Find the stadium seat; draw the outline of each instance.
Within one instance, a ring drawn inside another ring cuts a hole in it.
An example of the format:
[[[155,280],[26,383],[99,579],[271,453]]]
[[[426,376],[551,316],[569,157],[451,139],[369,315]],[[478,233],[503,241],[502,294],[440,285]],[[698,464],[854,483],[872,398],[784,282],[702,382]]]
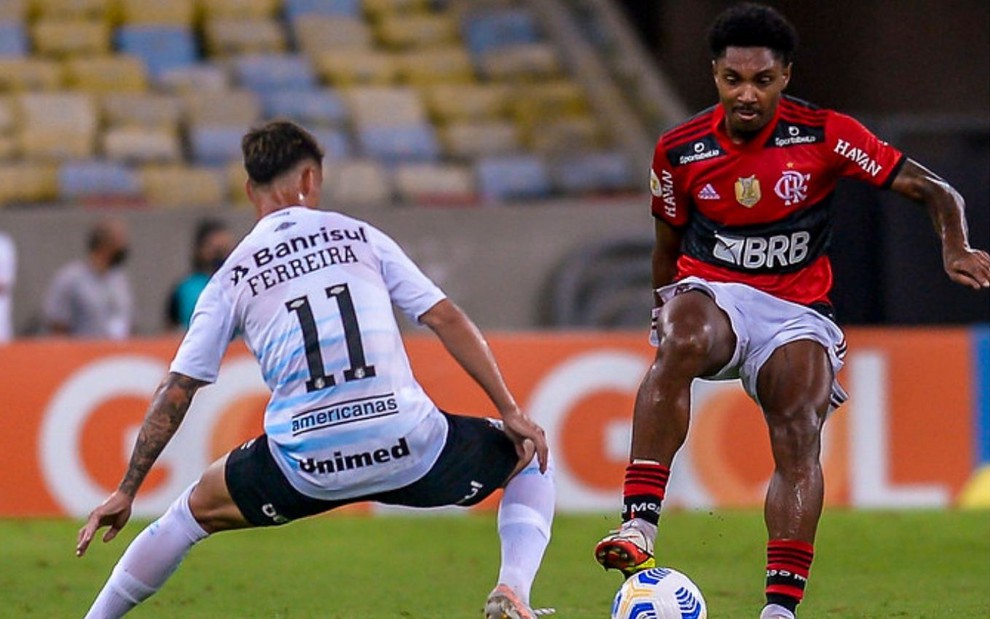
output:
[[[326,127],[307,127],[307,128],[324,150],[325,160],[330,161],[336,161],[348,159],[353,155],[353,149],[347,133],[343,130]]]
[[[232,90],[215,92],[193,92],[185,93],[182,97],[182,102],[185,118],[190,125],[205,124],[248,127],[258,121],[261,116],[261,105],[258,97],[254,92],[243,90]]]
[[[0,205],[23,204],[54,201],[58,195],[58,168],[56,164],[48,162],[17,161],[8,163],[0,162]]]
[[[412,13],[425,11],[429,8],[431,0],[363,0],[363,6],[368,13],[377,18],[390,13]]]
[[[304,90],[316,88],[316,77],[308,59],[304,56],[293,54],[247,54],[234,59],[233,64],[234,75],[241,86],[260,93],[284,90]]]
[[[60,88],[63,83],[63,74],[61,64],[55,61],[32,57],[18,58],[10,58],[0,57],[0,92],[43,91],[51,91]]]
[[[465,84],[474,81],[474,67],[468,54],[461,47],[447,47],[443,48],[406,52],[399,57],[400,74],[403,80],[411,85],[418,86],[430,85],[438,83],[456,83]]]
[[[88,158],[95,154],[95,131],[70,131],[56,130],[38,125],[22,126],[17,135],[17,144],[18,152],[27,159],[42,160],[62,160]]]
[[[142,168],[139,173],[142,188],[147,202],[166,207],[222,207],[226,202],[227,194],[223,169],[182,166],[162,166],[154,165]]]
[[[177,130],[181,116],[181,107],[178,97],[156,93],[107,93],[100,98],[100,112],[104,123],[109,126],[136,126]]]
[[[0,57],[22,57],[27,55],[29,50],[28,37],[23,23],[11,21],[0,21]]]
[[[292,23],[296,47],[315,61],[325,51],[340,51],[346,48],[358,48],[371,49],[372,37],[369,27],[359,18],[344,17],[316,14],[297,18]]]
[[[472,120],[455,122],[441,130],[442,141],[447,154],[452,157],[472,159],[485,156],[505,154],[521,151],[522,144],[517,126],[510,121],[491,120],[487,121]]]
[[[162,127],[128,125],[109,128],[102,133],[102,152],[107,159],[127,163],[151,163],[155,162],[168,163],[182,161],[182,149],[177,131]]]
[[[378,37],[382,44],[393,49],[403,49],[419,47],[429,47],[446,46],[457,42],[458,34],[456,23],[450,15],[425,13],[419,14],[386,14],[381,20],[376,29]]]
[[[589,115],[579,117],[564,117],[547,121],[528,131],[525,141],[533,151],[549,155],[593,151],[603,146],[603,138],[601,128],[597,122]]]
[[[326,89],[297,91],[283,90],[260,93],[264,117],[269,118],[285,118],[296,121],[304,125],[335,126],[341,125],[348,119],[348,111],[341,96],[333,89]]]
[[[380,162],[370,159],[352,159],[338,162],[325,162],[324,169],[323,197],[330,208],[337,208],[348,205],[386,205],[392,200],[393,187],[388,172]]]
[[[236,207],[245,207],[251,204],[245,189],[245,184],[248,178],[246,171],[244,168],[242,161],[230,161],[224,168],[224,173],[226,184],[228,197],[231,203]]]
[[[220,66],[213,64],[202,63],[185,67],[180,67],[166,70],[158,77],[156,85],[168,92],[177,93],[215,93],[227,91],[231,85],[231,79],[227,70]]]
[[[462,17],[461,31],[467,46],[473,55],[480,56],[497,49],[518,44],[535,43],[541,39],[535,18],[528,10],[522,8],[516,9],[496,8],[469,12]]]
[[[31,0],[30,4],[32,11],[41,17],[68,18],[102,19],[106,17],[111,6],[111,0]]]
[[[206,21],[204,29],[207,50],[210,55],[225,57],[251,53],[275,53],[284,51],[286,47],[285,33],[280,23],[272,19],[260,18],[237,18],[220,17]]]
[[[162,74],[171,69],[193,65],[197,60],[196,46],[192,30],[188,27],[177,25],[124,25],[116,31],[116,43],[121,52],[140,58],[145,64],[149,73],[153,79],[159,78]]]
[[[470,84],[460,85],[438,84],[426,89],[426,104],[431,114],[441,122],[450,122],[460,120],[476,120],[489,119],[500,116],[506,111],[509,99],[507,86],[499,84]]]
[[[388,163],[403,161],[434,161],[439,158],[440,149],[433,126],[425,122],[411,125],[365,125],[358,130],[358,140],[364,155],[376,158]]]
[[[583,89],[572,80],[564,79],[527,85],[523,96],[512,97],[511,114],[524,126],[530,126],[544,122],[548,119],[587,114],[589,109]]]
[[[470,205],[477,200],[473,172],[469,166],[454,164],[420,163],[408,163],[397,166],[394,173],[396,192],[400,199],[408,203],[435,205]]]
[[[16,128],[19,120],[18,116],[17,103],[13,97],[5,95],[0,95],[0,135],[10,133]]]
[[[91,97],[83,93],[60,92],[56,93],[26,93],[16,97],[22,121],[18,138],[22,154],[30,158],[88,158],[93,154],[98,123],[95,103]]]
[[[188,128],[188,137],[190,153],[193,161],[198,164],[205,165],[224,165],[241,157],[241,140],[244,134],[249,127],[241,124],[197,124]]]
[[[627,156],[619,152],[595,152],[585,154],[567,155],[555,160],[551,166],[551,175],[556,186],[563,191],[569,193],[611,192],[635,189],[636,181]]]
[[[100,56],[73,58],[66,61],[66,83],[76,89],[91,92],[139,92],[147,89],[148,81],[144,63],[137,57],[122,55]]]
[[[122,164],[96,160],[72,161],[63,163],[59,169],[58,176],[59,197],[64,200],[84,200],[98,198],[117,198],[122,197],[137,198],[141,193],[141,186],[138,178],[131,168]]]
[[[41,55],[56,57],[73,57],[83,55],[96,55],[105,54],[110,51],[110,32],[108,23],[104,20],[44,18],[35,22],[30,30],[34,50]]]
[[[0,0],[0,22],[26,22],[28,17],[28,0]]]
[[[316,58],[317,69],[322,79],[339,88],[346,88],[359,85],[368,86],[387,86],[397,82],[399,75],[399,66],[394,55],[362,49],[324,50]]]
[[[282,5],[281,0],[200,0],[199,6],[206,20],[218,18],[273,18]]]
[[[290,22],[301,16],[325,15],[361,18],[362,6],[361,0],[285,0],[284,6],[285,16]]]
[[[359,127],[370,125],[380,126],[389,125],[397,125],[406,126],[427,123],[427,118],[424,106],[415,90],[405,87],[355,87],[343,92],[343,97],[349,109],[354,123]]]
[[[143,25],[192,27],[195,14],[195,5],[194,0],[116,0],[122,21],[125,25],[134,26]]]
[[[475,165],[480,195],[484,201],[497,203],[506,201],[544,198],[550,194],[551,184],[546,163],[537,155],[521,155],[490,157],[479,160]]]
[[[496,80],[525,79],[532,81],[549,79],[561,75],[562,69],[556,49],[549,43],[529,43],[502,47],[488,52],[481,56],[477,64],[479,72],[488,79]]]

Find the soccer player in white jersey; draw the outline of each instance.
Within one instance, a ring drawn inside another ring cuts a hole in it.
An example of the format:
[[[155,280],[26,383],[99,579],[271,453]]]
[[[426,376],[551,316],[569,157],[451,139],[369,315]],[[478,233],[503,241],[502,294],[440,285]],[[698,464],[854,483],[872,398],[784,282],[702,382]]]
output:
[[[362,500],[417,507],[475,504],[504,486],[498,517],[502,562],[498,580],[485,605],[488,619],[524,619],[534,617],[528,595],[549,539],[554,503],[554,484],[544,432],[517,406],[479,329],[416,266],[388,236],[364,222],[334,212],[317,210],[322,184],[322,150],[310,134],[292,123],[277,120],[247,133],[242,141],[248,193],[260,220],[212,278],[198,301],[189,329],[146,414],[126,472],[117,490],[92,512],[78,536],[77,555],[82,556],[99,528],[110,527],[102,539],[110,542],[127,522],[134,497],[159,454],[179,427],[197,389],[214,381],[229,340],[239,332],[257,359],[272,394],[265,412],[264,433],[219,459],[128,547],[88,612],[87,619],[118,618],[159,589],[194,544],[215,532],[248,527],[278,525]],[[393,305],[434,331],[452,356],[484,390],[501,416],[500,421],[445,414],[431,401],[413,377],[392,310]]]

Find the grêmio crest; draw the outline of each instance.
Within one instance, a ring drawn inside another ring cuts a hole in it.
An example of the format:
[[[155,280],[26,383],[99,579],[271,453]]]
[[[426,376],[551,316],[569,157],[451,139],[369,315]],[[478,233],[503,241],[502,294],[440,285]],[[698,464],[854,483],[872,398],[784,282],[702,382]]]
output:
[[[756,204],[761,198],[761,192],[759,180],[754,175],[744,178],[739,178],[734,185],[736,199],[743,206],[750,208]]]

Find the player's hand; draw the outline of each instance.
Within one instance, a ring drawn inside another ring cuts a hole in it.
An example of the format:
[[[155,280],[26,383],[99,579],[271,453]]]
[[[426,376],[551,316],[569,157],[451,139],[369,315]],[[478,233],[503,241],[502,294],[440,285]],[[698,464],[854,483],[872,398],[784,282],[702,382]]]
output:
[[[944,267],[951,280],[958,283],[977,290],[990,287],[990,256],[984,251],[967,248],[944,256]]]
[[[108,542],[115,538],[128,521],[132,510],[133,497],[119,491],[113,493],[100,505],[91,512],[86,523],[79,531],[76,549],[76,555],[81,558],[85,553],[96,532],[107,525],[109,528],[103,536],[103,541]]]
[[[533,441],[541,473],[546,473],[548,458],[548,448],[544,430],[520,409],[516,408],[501,414],[505,432],[514,443],[519,457],[523,458],[526,454],[524,443],[527,439]]]

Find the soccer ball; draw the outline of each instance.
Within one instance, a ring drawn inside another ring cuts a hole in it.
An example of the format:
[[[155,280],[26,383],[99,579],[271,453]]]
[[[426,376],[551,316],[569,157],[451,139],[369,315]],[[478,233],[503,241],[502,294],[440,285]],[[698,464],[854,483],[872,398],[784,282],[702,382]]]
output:
[[[707,619],[706,604],[698,587],[685,575],[673,569],[660,567],[649,569],[638,572],[626,580],[615,596],[611,615],[611,619]]]

